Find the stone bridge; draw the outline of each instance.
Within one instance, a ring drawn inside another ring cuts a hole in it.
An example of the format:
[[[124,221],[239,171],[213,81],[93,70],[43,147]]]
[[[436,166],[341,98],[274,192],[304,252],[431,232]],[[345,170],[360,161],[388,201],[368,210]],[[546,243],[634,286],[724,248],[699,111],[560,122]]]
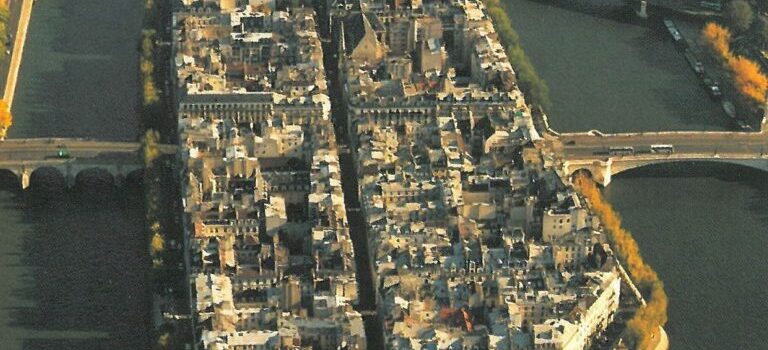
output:
[[[135,142],[116,142],[81,139],[48,138],[44,139],[9,139],[0,141],[0,170],[8,170],[17,176],[24,190],[29,186],[32,173],[39,169],[45,168],[57,170],[62,174],[68,187],[74,186],[76,177],[79,173],[86,170],[97,169],[108,172],[119,186],[124,178],[131,172],[142,169],[144,165],[139,153],[142,144]],[[158,145],[161,154],[175,154],[178,148],[173,145]]]
[[[660,132],[605,134],[594,130],[584,133],[571,133],[559,134],[552,149],[559,161],[561,176],[570,177],[580,171],[588,171],[595,181],[605,186],[609,184],[613,175],[632,169],[648,165],[676,162],[704,161],[730,163],[768,171],[768,134],[765,130],[760,132]]]

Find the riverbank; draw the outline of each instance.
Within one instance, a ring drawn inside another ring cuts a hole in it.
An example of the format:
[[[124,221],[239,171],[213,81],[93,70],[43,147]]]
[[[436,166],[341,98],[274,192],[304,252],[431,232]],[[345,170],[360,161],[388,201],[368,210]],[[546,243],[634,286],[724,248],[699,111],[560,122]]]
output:
[[[661,331],[667,320],[667,297],[663,284],[655,271],[643,259],[638,245],[630,233],[622,227],[621,219],[600,193],[595,183],[590,179],[580,175],[574,182],[576,189],[588,200],[590,209],[597,214],[610,242],[618,257],[624,262],[631,278],[646,299],[645,305],[641,307],[627,324],[628,337],[627,342],[635,349],[654,349],[661,338]]]
[[[627,341],[634,349],[654,349],[660,345],[661,333],[666,320],[667,299],[661,282],[655,272],[640,257],[637,244],[628,233],[621,228],[620,219],[598,193],[594,183],[580,178],[575,183],[578,190],[590,201],[592,208],[600,217],[609,236],[612,247],[626,264],[633,282],[646,294],[648,302],[636,312],[628,324],[628,332]],[[511,51],[518,51],[517,56],[522,57],[524,62],[522,71],[529,72],[527,77],[535,76],[534,82],[539,86],[547,86],[535,71],[522,50],[519,36],[512,28],[508,14],[509,8],[505,8],[496,0],[491,0],[488,4],[489,12],[500,34],[501,41],[507,49],[509,57]],[[512,59],[512,66],[517,70],[521,80],[526,77]],[[528,91],[537,100],[535,93],[542,94],[541,90]],[[541,94],[538,98],[539,104],[546,108],[541,99]],[[546,93],[546,101],[549,101],[547,88]]]
[[[146,228],[148,253],[152,260],[151,278],[153,283],[153,349],[181,349],[187,344],[195,344],[194,323],[192,315],[192,296],[187,277],[189,268],[184,231],[180,219],[183,214],[180,206],[182,194],[176,171],[177,157],[160,157],[157,146],[161,142],[176,143],[176,120],[170,105],[171,92],[167,84],[164,89],[158,82],[171,82],[169,66],[170,58],[170,32],[163,30],[171,24],[171,3],[166,0],[145,0],[142,34],[139,46],[139,81],[137,102],[141,111],[141,123],[144,134],[142,138],[145,167],[144,180],[144,190],[147,224]]]
[[[31,15],[31,3],[35,0],[22,0],[22,3],[14,2],[10,3],[6,2],[3,10],[8,12],[8,18],[4,20],[5,29],[0,40],[5,40],[4,36],[12,34],[7,34],[9,26],[15,37],[15,44],[7,48],[7,52],[12,52],[10,57],[5,53],[0,53],[3,57],[2,64],[0,64],[0,72],[4,72],[2,80],[4,87],[2,104],[0,104],[0,141],[6,138],[9,129],[13,123],[11,109],[14,98],[18,74],[20,67],[23,54],[23,49],[30,17]],[[3,47],[7,47],[4,43]]]
[[[32,187],[24,192],[3,188],[0,192],[0,223],[3,227],[0,245],[0,263],[0,309],[0,348],[12,350],[31,349],[150,349],[150,286],[148,282],[150,262],[145,243],[143,198],[138,173],[131,175],[127,185],[116,187],[110,177],[97,170],[90,170],[78,175],[76,190],[64,190],[62,174],[42,168],[32,175]],[[92,1],[76,6],[65,0],[38,0],[30,22],[13,102],[16,122],[10,136],[21,138],[48,137],[92,137],[104,140],[136,140],[138,114],[133,103],[135,74],[136,34],[140,31],[141,5],[134,2],[114,2]]]
[[[556,102],[546,111],[551,127],[559,132],[575,132],[596,129],[606,132],[683,131],[687,130],[708,131],[732,130],[732,123],[717,102],[711,99],[701,85],[700,79],[691,69],[663,26],[643,26],[629,20],[635,14],[612,12],[603,16],[590,15],[535,1],[517,0],[505,2],[507,14],[515,26],[526,53],[535,64],[542,79],[553,85],[549,86],[550,97]]]
[[[669,322],[665,328],[672,348],[681,350],[762,349],[761,344],[750,340],[765,337],[766,331],[755,327],[768,312],[768,304],[761,303],[760,296],[765,285],[757,276],[766,275],[768,267],[760,261],[768,252],[768,236],[763,234],[768,221],[768,182],[764,173],[735,166],[710,163],[676,163],[637,169],[615,176],[603,194],[621,216],[625,227],[632,231],[647,260],[664,280],[669,299]],[[508,1],[509,13],[528,55],[537,66],[539,74],[551,84],[550,92],[555,104],[547,113],[553,129],[563,132],[584,131],[597,128],[607,132],[638,132],[664,130],[724,131],[732,128],[720,106],[713,104],[701,87],[699,80],[676,49],[667,32],[626,23],[620,20],[566,10],[544,2]],[[718,315],[722,322],[711,322],[713,315]]]
[[[19,17],[20,17],[22,1],[0,1],[8,6],[8,18],[5,24],[6,28],[5,29],[8,35],[11,35],[15,38],[18,28]],[[5,86],[8,76],[11,56],[4,53],[4,52],[0,54],[0,86],[6,87]],[[2,45],[7,46],[6,49],[12,50],[12,45]],[[3,90],[2,94],[4,94]]]
[[[518,33],[515,31],[507,14],[508,9],[501,2],[501,0],[489,0],[485,2],[488,9],[488,13],[494,24],[495,29],[499,36],[500,41],[505,48],[509,60],[515,71],[520,89],[525,93],[529,100],[528,102],[538,105],[547,110],[552,106],[549,94],[549,88],[546,83],[538,74],[522,47]]]
[[[32,11],[34,0],[20,0],[22,1],[14,38],[14,44],[12,48],[11,57],[4,89],[3,100],[5,100],[11,109],[14,101],[18,77],[22,60],[25,42],[26,42],[27,33]]]

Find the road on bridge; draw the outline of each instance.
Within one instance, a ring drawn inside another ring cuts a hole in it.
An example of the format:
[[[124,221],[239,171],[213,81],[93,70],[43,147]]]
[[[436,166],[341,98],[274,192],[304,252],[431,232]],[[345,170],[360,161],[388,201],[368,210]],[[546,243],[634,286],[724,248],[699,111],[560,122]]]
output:
[[[70,158],[89,158],[110,159],[130,157],[138,159],[138,153],[142,144],[135,142],[123,142],[97,141],[85,139],[61,139],[53,138],[51,139],[11,139],[0,141],[0,162],[37,161],[43,161],[57,156],[60,149],[66,149]],[[175,154],[177,147],[173,145],[159,145],[159,151],[164,154]]]
[[[768,135],[764,133],[726,132],[695,132],[671,133],[610,134],[599,136],[584,133],[578,134],[564,134],[560,135],[562,151],[566,158],[571,159],[593,158],[597,155],[607,153],[611,147],[633,147],[636,153],[650,152],[651,145],[674,145],[674,153],[701,154],[740,154],[757,156],[768,154]]]

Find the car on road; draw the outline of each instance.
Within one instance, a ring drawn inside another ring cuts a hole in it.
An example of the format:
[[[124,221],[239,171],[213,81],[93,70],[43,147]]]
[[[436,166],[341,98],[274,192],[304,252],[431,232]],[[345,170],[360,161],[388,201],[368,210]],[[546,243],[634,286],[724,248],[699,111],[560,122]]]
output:
[[[612,155],[617,155],[621,156],[628,155],[633,155],[635,152],[634,148],[630,146],[619,146],[615,147],[610,147],[609,150],[609,154]]]
[[[70,153],[68,149],[65,145],[59,145],[58,147],[57,154],[57,158],[66,159],[70,158]]]
[[[588,135],[589,134],[593,136],[597,136],[602,137],[605,135],[603,133],[598,130],[593,129],[593,130],[588,131]]]
[[[669,154],[674,153],[674,147],[673,145],[663,144],[654,144],[650,146],[650,151],[653,153],[667,153]]]

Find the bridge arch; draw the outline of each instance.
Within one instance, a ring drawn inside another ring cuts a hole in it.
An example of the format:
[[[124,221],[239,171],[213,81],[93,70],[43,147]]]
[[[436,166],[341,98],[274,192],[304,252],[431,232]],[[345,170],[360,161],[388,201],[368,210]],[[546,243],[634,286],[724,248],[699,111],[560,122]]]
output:
[[[10,169],[0,169],[0,190],[8,190],[15,191],[21,188],[21,179],[18,173]]]
[[[140,168],[130,171],[126,174],[124,176],[119,174],[116,177],[119,183],[122,183],[123,186],[128,186],[132,187],[137,186],[139,187],[143,185],[144,180],[145,168]],[[119,178],[122,176],[122,179]]]
[[[574,182],[578,176],[585,176],[590,179],[594,178],[592,171],[586,168],[579,168],[575,170],[569,175],[571,182]]]
[[[116,175],[110,172],[107,168],[95,166],[82,169],[71,175],[70,173],[69,186],[74,188],[85,189],[96,187],[98,189],[105,189],[114,187],[117,183],[116,179]]]
[[[612,174],[614,175],[631,170],[653,165],[677,163],[716,163],[742,166],[763,171],[768,173],[768,159],[740,159],[718,158],[704,158],[700,159],[660,159],[652,161],[642,162],[629,162],[625,163],[621,162],[614,162]]]
[[[62,190],[66,188],[66,176],[61,170],[51,166],[44,166],[33,170],[29,175],[28,184],[30,188],[36,189],[40,189],[47,192],[57,190]]]

